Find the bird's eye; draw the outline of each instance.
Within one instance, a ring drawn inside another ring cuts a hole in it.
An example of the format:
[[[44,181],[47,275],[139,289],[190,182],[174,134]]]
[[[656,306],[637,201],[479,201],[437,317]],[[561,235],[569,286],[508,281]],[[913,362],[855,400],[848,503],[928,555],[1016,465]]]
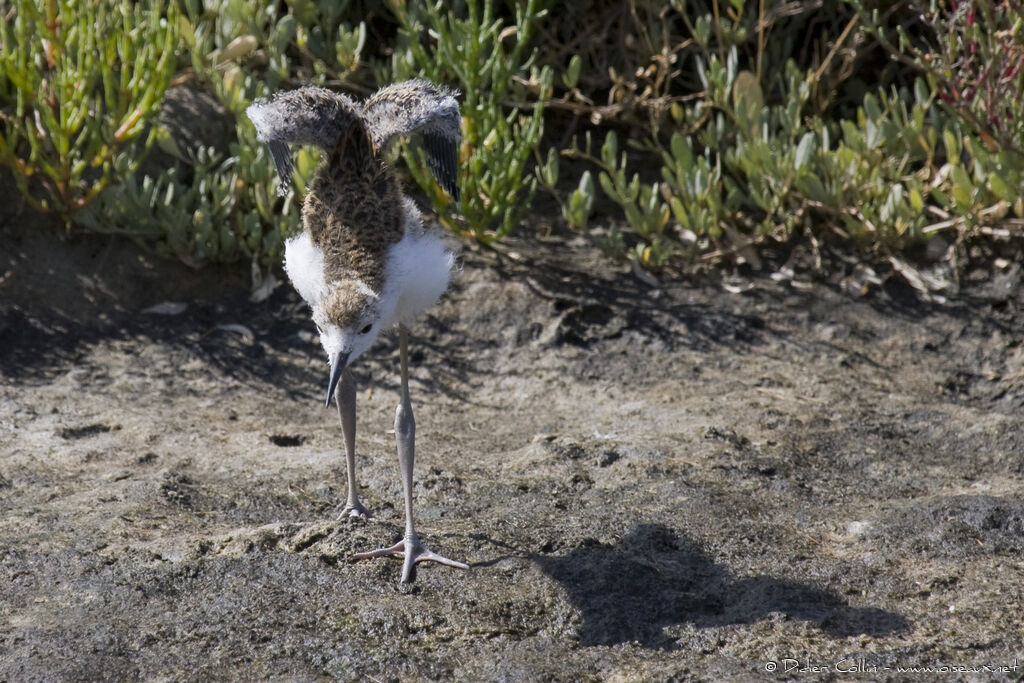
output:
[[[360,334],[363,335],[367,334],[371,331],[372,327],[372,324],[368,324],[360,330]]]

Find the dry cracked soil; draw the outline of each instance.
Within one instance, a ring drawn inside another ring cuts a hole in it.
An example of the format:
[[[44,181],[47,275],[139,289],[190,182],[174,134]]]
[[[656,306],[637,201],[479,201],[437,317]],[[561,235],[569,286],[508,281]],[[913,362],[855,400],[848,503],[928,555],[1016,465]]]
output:
[[[11,199],[0,214],[0,680],[540,680],[905,679],[908,667],[932,667],[953,680],[1020,680],[1024,672],[1024,435],[1024,347],[1020,267],[1013,263],[943,304],[923,302],[894,283],[857,298],[826,278],[806,282],[710,277],[650,287],[570,238],[514,240],[497,253],[464,248],[461,273],[448,296],[412,329],[412,395],[417,422],[416,509],[421,534],[434,549],[472,565],[467,571],[422,564],[413,587],[401,587],[395,560],[349,563],[351,553],[394,542],[402,532],[401,491],[392,432],[397,380],[396,339],[387,337],[357,363],[359,488],[372,519],[336,519],[345,491],[341,433],[336,412],[321,405],[327,370],[305,308],[285,283],[264,303],[251,303],[246,273],[230,269],[195,271],[154,259],[118,238],[65,236]]]

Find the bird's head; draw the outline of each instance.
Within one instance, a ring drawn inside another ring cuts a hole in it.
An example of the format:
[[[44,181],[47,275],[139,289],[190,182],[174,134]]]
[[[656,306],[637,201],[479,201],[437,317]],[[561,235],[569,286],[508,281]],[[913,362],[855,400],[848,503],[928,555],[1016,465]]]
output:
[[[344,280],[332,284],[324,301],[313,309],[313,318],[320,332],[320,340],[330,362],[330,375],[326,402],[328,406],[344,369],[369,348],[379,335],[382,317],[379,295],[358,280]]]

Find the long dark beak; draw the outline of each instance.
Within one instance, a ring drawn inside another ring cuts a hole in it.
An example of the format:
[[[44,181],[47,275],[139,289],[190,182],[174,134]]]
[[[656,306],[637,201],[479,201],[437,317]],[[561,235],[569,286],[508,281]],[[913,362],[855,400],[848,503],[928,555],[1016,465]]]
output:
[[[326,407],[329,407],[337,385],[347,364],[349,354],[339,352],[332,357],[331,362],[331,370],[329,379],[329,383],[326,400]]]

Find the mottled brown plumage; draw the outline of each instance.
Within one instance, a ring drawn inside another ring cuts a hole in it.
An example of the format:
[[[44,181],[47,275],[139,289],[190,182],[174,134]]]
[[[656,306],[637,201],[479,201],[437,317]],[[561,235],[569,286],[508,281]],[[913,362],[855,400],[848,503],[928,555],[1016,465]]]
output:
[[[348,283],[342,290],[336,290],[326,303],[325,312],[332,322],[344,328],[356,320],[369,303],[369,295],[350,281],[358,281],[374,292],[382,291],[387,249],[402,238],[404,232],[401,195],[396,175],[375,148],[362,122],[356,120],[343,132],[334,148],[322,162],[309,188],[303,208],[303,223],[314,243],[324,254],[325,277],[328,282]]]

